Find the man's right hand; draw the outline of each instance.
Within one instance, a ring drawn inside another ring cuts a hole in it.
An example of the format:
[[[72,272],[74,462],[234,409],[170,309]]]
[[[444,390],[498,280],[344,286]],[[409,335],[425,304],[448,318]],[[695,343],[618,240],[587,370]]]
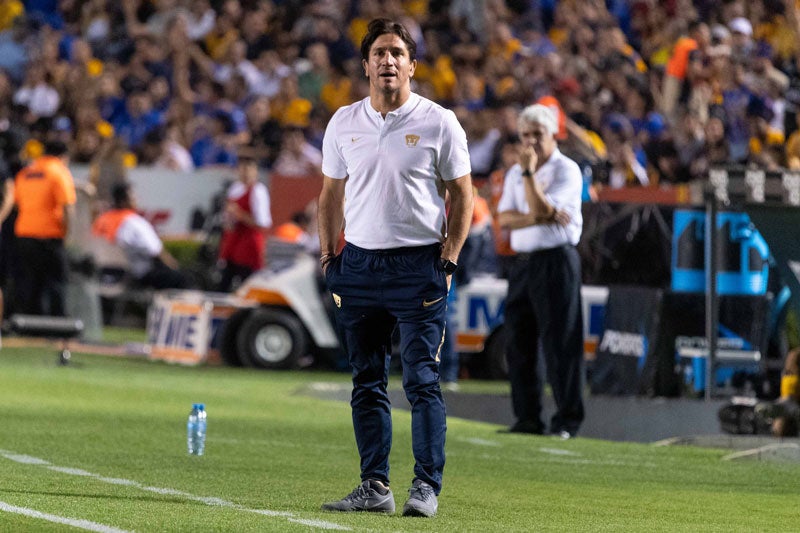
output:
[[[538,157],[535,150],[532,146],[526,146],[528,147],[523,147],[520,151],[519,159],[523,172],[527,170],[531,170],[531,173],[535,172],[536,167],[538,162]]]

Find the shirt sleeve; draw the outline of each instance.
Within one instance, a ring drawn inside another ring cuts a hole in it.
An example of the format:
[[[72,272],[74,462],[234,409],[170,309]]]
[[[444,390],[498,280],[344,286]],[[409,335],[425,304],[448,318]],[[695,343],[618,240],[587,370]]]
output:
[[[513,166],[506,172],[503,184],[503,189],[497,207],[497,212],[499,213],[507,211],[518,211],[520,210],[516,204],[513,191],[513,183],[518,169],[518,165]]]
[[[268,228],[272,226],[270,203],[269,194],[266,187],[263,183],[259,183],[254,186],[250,196],[250,206],[252,215],[254,220],[259,227]]]
[[[452,180],[470,173],[471,169],[466,133],[451,110],[445,110],[443,117],[441,139],[441,145],[438,162],[438,171],[441,178],[445,180]]]
[[[552,183],[546,190],[545,195],[548,201],[557,209],[565,209],[569,211],[580,208],[583,186],[583,177],[579,166],[571,160],[561,160]]]
[[[322,171],[324,175],[336,179],[343,179],[347,177],[347,167],[341,152],[337,139],[337,128],[338,122],[341,117],[342,108],[334,114],[329,122],[323,138],[322,153]]]
[[[163,244],[150,223],[139,215],[131,215],[122,223],[117,231],[116,241],[119,246],[136,250],[142,252],[151,257],[155,257],[159,255],[163,248]]]

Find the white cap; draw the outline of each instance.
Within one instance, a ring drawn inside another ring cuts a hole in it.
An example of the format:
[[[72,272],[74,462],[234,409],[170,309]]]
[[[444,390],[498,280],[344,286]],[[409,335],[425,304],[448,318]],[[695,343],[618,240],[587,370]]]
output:
[[[730,31],[724,26],[720,24],[716,24],[711,27],[711,36],[720,40],[724,40],[730,37]]]
[[[753,32],[752,25],[749,20],[743,17],[736,17],[729,22],[729,28],[732,33],[740,33],[748,36],[752,36]]]

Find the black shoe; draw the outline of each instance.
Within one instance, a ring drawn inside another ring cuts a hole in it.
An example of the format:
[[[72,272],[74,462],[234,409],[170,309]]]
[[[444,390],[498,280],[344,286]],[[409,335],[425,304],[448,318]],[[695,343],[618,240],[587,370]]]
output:
[[[543,425],[532,422],[524,421],[519,421],[508,428],[505,428],[498,431],[500,433],[520,433],[527,434],[544,435],[544,430]]]

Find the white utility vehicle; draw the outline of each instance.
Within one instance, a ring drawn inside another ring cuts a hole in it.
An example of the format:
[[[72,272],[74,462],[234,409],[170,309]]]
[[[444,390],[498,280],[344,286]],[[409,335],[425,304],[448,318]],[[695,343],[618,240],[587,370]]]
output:
[[[277,262],[247,278],[233,295],[196,291],[165,291],[156,295],[148,312],[148,339],[153,357],[188,364],[202,363],[219,357],[228,364],[273,369],[298,368],[311,357],[340,367],[343,361],[333,324],[330,296],[325,289],[317,261],[305,254],[299,254],[291,261]],[[456,316],[457,348],[476,377],[503,378],[508,374],[504,354],[503,316],[507,282],[493,277],[477,277],[458,291]],[[586,355],[592,357],[601,328],[608,291],[607,287],[585,286],[582,288]]]

